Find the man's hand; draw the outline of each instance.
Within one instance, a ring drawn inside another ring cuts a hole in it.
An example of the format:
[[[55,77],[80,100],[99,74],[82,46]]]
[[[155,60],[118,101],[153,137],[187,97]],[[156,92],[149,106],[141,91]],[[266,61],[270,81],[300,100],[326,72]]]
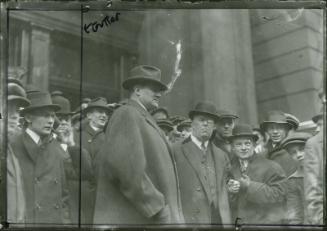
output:
[[[248,187],[250,183],[250,178],[246,175],[244,173],[240,179],[240,183],[242,188],[248,188]]]
[[[56,132],[58,136],[58,140],[63,143],[66,144],[71,147],[75,145],[74,138],[73,130],[72,127],[63,125],[61,125],[57,128]]]
[[[240,182],[232,179],[230,179],[227,184],[227,188],[230,193],[238,193],[240,189]]]

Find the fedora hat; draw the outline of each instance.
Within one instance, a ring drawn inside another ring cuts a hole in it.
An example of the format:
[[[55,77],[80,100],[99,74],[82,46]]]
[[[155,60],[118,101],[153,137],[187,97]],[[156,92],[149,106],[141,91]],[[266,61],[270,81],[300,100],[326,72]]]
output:
[[[189,118],[192,120],[194,116],[195,115],[204,114],[212,117],[216,122],[219,118],[219,116],[217,114],[217,110],[214,104],[210,102],[206,101],[201,101],[203,102],[199,102],[195,105],[194,109],[189,112]]]
[[[323,109],[325,108],[321,107],[320,112],[316,115],[312,117],[312,121],[315,123],[317,123],[319,119],[323,118]]]
[[[232,135],[227,138],[231,141],[235,138],[240,137],[250,137],[256,142],[258,140],[258,136],[256,134],[255,135],[251,126],[247,124],[236,124],[232,131]]]
[[[88,113],[90,110],[99,108],[102,109],[106,110],[109,113],[113,110],[109,107],[108,106],[107,100],[106,99],[102,97],[97,97],[99,98],[96,98],[92,100],[88,103],[88,106],[84,109],[83,110],[84,113]]]
[[[129,89],[139,83],[146,83],[146,82],[155,84],[163,91],[167,90],[168,89],[166,85],[161,82],[161,71],[157,67],[146,65],[139,65],[141,66],[137,66],[132,69],[131,69],[129,77],[122,84],[123,88],[128,90]]]
[[[264,131],[267,124],[269,124],[273,123],[282,124],[286,125],[288,128],[291,128],[291,126],[289,122],[287,122],[286,115],[282,111],[274,110],[273,111],[269,111],[266,116],[265,120],[260,124],[260,126]]]
[[[298,118],[293,115],[288,113],[284,113],[286,117],[286,120],[291,126],[292,127],[296,130],[299,126],[300,122]]]
[[[226,110],[218,110],[217,113],[219,117],[219,119],[226,118],[230,118],[235,119],[239,118],[236,114],[230,111]]]
[[[20,81],[17,79],[9,77],[8,80],[8,86],[7,90],[8,97],[8,101],[18,103],[16,104],[20,107],[26,107],[30,105],[30,101],[26,98],[26,93]]]
[[[62,95],[62,93],[60,94],[52,94],[52,101],[54,104],[58,104],[61,108],[60,110],[55,113],[58,115],[71,115],[75,114],[71,111],[71,108],[70,101]]]
[[[37,109],[46,108],[50,108],[56,111],[60,110],[60,106],[57,104],[53,104],[50,94],[46,92],[33,92],[28,94],[27,93],[27,98],[30,100],[31,104],[27,107],[22,110],[21,113],[24,114],[27,112],[33,111]]]
[[[294,132],[290,134],[282,141],[281,146],[283,148],[285,148],[287,145],[297,143],[301,144],[305,144],[308,139],[313,136],[309,133],[303,132]]]

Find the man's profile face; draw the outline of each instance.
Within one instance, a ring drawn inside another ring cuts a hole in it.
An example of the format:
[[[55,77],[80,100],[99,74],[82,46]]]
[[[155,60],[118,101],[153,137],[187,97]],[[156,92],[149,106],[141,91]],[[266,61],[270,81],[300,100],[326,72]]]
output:
[[[162,95],[162,91],[157,85],[148,83],[150,84],[148,84],[140,85],[136,86],[135,91],[137,95],[139,100],[144,106],[148,111],[158,107],[159,105],[159,99],[160,99]]]
[[[277,123],[268,123],[266,126],[266,130],[273,144],[276,144],[281,142],[287,135],[289,130],[287,126],[288,125]]]
[[[88,120],[89,118],[90,124],[90,125],[94,126],[94,127],[102,129],[106,124],[108,121],[108,114],[107,110],[100,108],[95,108],[88,112],[87,115]]]
[[[18,128],[19,120],[19,114],[18,110],[19,108],[17,103],[10,101],[8,101],[8,132],[9,136],[13,135],[17,132]]]
[[[210,116],[204,114],[202,115],[194,115],[192,121],[192,134],[201,141],[208,141],[211,136],[215,127],[215,120]]]
[[[42,136],[49,135],[51,132],[54,124],[55,118],[55,113],[53,109],[49,108],[39,108],[41,109],[36,109],[32,111],[25,115],[25,117],[29,124],[28,127],[40,136]]]
[[[241,159],[245,159],[251,157],[254,153],[254,149],[255,147],[253,139],[252,139],[248,137],[236,137],[238,138],[234,138],[231,143],[231,150],[237,157]]]
[[[235,123],[233,118],[220,118],[217,123],[216,130],[219,135],[224,138],[226,138],[232,135],[232,131],[234,127]]]

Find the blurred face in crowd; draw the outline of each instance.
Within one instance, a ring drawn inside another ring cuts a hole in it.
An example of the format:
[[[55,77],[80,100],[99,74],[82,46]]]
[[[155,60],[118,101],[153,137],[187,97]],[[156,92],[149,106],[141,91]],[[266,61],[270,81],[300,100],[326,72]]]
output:
[[[237,137],[232,140],[231,145],[231,150],[237,157],[241,159],[245,159],[251,157],[254,153],[255,144],[252,138],[244,136],[245,137]]]
[[[147,83],[149,84],[140,85],[136,85],[134,88],[134,92],[139,102],[149,111],[159,106],[159,99],[161,98],[162,94],[160,87],[155,84],[153,84]]]
[[[264,145],[265,143],[265,136],[264,138],[263,134],[256,130],[253,131],[253,132],[256,136],[257,134],[258,140],[256,142],[257,145]]]
[[[192,120],[192,132],[193,136],[194,136],[201,141],[208,141],[211,136],[215,127],[215,120],[210,116],[204,114],[200,114],[198,115],[194,115],[193,119]]]
[[[28,123],[28,128],[32,130],[40,136],[45,136],[50,134],[52,130],[54,124],[55,118],[55,113],[53,109],[49,108],[39,108],[41,109],[36,109],[30,112],[25,115],[25,118]]]
[[[181,135],[182,138],[186,138],[190,136],[192,133],[192,127],[190,126],[185,126],[180,129]]]
[[[275,144],[279,143],[287,136],[288,132],[289,129],[288,129],[287,125],[276,123],[270,123],[266,125],[266,131],[268,134],[273,144]]]
[[[305,143],[292,143],[294,144],[290,144],[285,147],[286,151],[290,154],[292,158],[302,166],[303,158],[304,160],[305,150]]]
[[[234,127],[234,119],[232,118],[221,118],[220,120],[219,118],[216,128],[217,134],[224,138],[228,137],[232,135],[232,131]]]
[[[58,121],[59,119],[59,124],[56,130],[57,132],[65,134],[69,134],[71,130],[72,126],[71,120],[71,116],[70,115],[66,115],[60,114],[58,116],[57,114]]]
[[[19,111],[18,113],[19,105],[14,101],[8,101],[8,135],[11,136],[15,134],[19,128],[18,129],[19,119]]]
[[[94,108],[96,109],[92,109],[88,114],[87,112],[87,118],[89,119],[91,127],[92,126],[101,129],[105,126],[108,120],[108,114],[107,110],[100,108]]]

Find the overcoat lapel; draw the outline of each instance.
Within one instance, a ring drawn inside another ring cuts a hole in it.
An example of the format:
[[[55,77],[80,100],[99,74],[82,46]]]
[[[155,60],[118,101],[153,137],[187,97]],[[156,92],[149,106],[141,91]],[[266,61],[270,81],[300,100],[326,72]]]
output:
[[[35,165],[38,157],[39,149],[39,148],[32,139],[25,131],[23,135],[23,141],[25,149],[26,147],[27,154],[34,163]]]
[[[183,144],[181,148],[182,148],[182,151],[186,159],[187,159],[194,170],[200,181],[208,197],[209,194],[210,196],[210,190],[203,175],[201,171],[201,156],[198,154],[202,151],[190,140],[189,142]]]

